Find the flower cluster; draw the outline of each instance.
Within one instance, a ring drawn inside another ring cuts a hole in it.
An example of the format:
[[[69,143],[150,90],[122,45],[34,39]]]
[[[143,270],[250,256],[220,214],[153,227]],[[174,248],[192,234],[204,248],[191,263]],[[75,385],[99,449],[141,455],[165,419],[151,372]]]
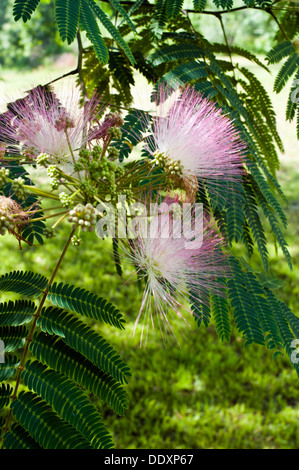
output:
[[[20,200],[25,200],[28,194],[27,191],[25,187],[25,181],[22,177],[18,177],[12,181],[12,190],[17,198]]]
[[[74,153],[88,142],[88,130],[99,112],[99,100],[95,95],[86,103],[84,107],[79,107],[80,97],[80,93],[78,89],[68,89],[68,94],[64,96],[59,100],[48,90],[43,87],[37,87],[29,92],[28,96],[14,104],[5,115],[5,126],[3,132],[3,136],[9,141],[13,141],[19,144],[15,151],[28,153],[29,149],[32,158],[36,159],[40,154],[44,154],[48,155],[48,160],[52,163],[67,166],[73,163],[71,154]]]
[[[79,204],[69,212],[69,216],[68,221],[75,226],[79,226],[83,232],[88,230],[91,231],[93,230],[97,220],[96,209],[90,204],[85,205]]]
[[[8,168],[3,167],[1,168],[0,169],[0,186],[2,186],[8,182],[8,177],[10,172]]]
[[[168,311],[173,312],[187,323],[187,318],[183,318],[182,311],[191,313],[186,302],[192,296],[197,298],[199,302],[206,303],[208,292],[221,293],[222,287],[216,278],[226,273],[226,258],[221,249],[223,242],[201,211],[197,215],[199,224],[197,234],[185,235],[184,227],[192,227],[192,211],[187,211],[180,217],[182,211],[177,199],[173,200],[167,198],[160,204],[154,204],[155,209],[147,220],[135,225],[136,231],[135,236],[130,242],[128,248],[123,242],[121,245],[124,256],[134,267],[139,279],[144,279],[145,285],[140,310],[135,323],[134,333],[142,315],[143,323],[141,335],[141,343],[145,328],[147,332],[150,322],[153,326],[158,322],[164,337],[171,335],[176,336],[168,317]]]
[[[138,158],[125,163],[121,161],[122,137],[128,129],[119,113],[105,113],[96,95],[80,106],[80,95],[74,90],[65,99],[59,98],[47,88],[39,87],[30,92],[26,98],[11,105],[2,117],[5,140],[26,163],[34,163],[42,171],[46,170],[51,186],[51,192],[26,185],[22,177],[10,180],[7,168],[0,169],[0,184],[11,183],[12,192],[17,199],[25,201],[28,189],[41,198],[47,197],[57,204],[57,211],[31,219],[37,221],[54,217],[58,218],[51,228],[44,230],[44,236],[51,238],[57,225],[66,219],[73,227],[72,244],[78,247],[81,243],[81,232],[93,231],[97,222],[97,216],[104,217],[95,207],[109,201],[115,209],[120,196],[135,204],[144,203],[151,206],[153,200],[147,198],[146,194],[154,194],[163,210],[158,209],[148,217],[141,214],[128,239],[117,241],[126,259],[133,265],[138,278],[144,281],[144,289],[140,310],[135,323],[135,331],[139,322],[143,318],[142,332],[158,322],[165,338],[175,334],[168,313],[189,323],[182,312],[190,313],[189,302],[194,297],[197,302],[205,302],[211,292],[221,294],[222,287],[219,279],[227,274],[223,242],[210,222],[208,216],[202,214],[199,228],[194,221],[197,210],[195,203],[200,181],[210,183],[224,181],[233,184],[243,173],[243,157],[245,148],[231,120],[221,110],[190,87],[178,91],[169,105],[170,88],[158,87],[158,105],[151,121],[144,122],[148,133],[142,139],[151,158]],[[0,233],[11,230],[16,220],[11,212],[1,208],[0,217]],[[192,209],[184,213],[184,203],[191,203]],[[185,226],[191,228],[186,234]]]
[[[10,230],[13,230],[14,226],[14,221],[12,216],[3,209],[0,208],[0,233],[1,235],[5,235],[6,232]]]
[[[179,94],[174,102],[169,107],[167,100],[170,91],[164,87],[160,87],[158,94],[160,104],[153,119],[153,123],[150,127],[151,136],[147,138],[147,150],[153,155],[156,163],[164,168],[172,175],[180,176],[187,186],[192,182],[192,187],[197,179],[206,180],[211,183],[216,180],[229,181],[239,178],[243,171],[242,166],[242,158],[244,154],[245,148],[236,129],[228,116],[224,115],[216,105],[204,98],[189,86]]]

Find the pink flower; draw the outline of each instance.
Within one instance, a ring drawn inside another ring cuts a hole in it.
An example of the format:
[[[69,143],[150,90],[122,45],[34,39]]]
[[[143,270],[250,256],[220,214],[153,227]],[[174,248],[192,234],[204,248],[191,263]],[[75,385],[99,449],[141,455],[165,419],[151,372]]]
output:
[[[157,163],[165,168],[169,175],[177,176],[190,181],[197,178],[212,181],[216,179],[232,180],[242,174],[242,157],[245,147],[240,139],[237,131],[229,117],[223,114],[221,110],[190,87],[179,91],[179,95],[168,106],[169,88],[161,86],[156,96],[160,104],[150,130],[152,134],[148,139],[148,150],[154,156]]]
[[[195,212],[197,223],[192,216],[191,204],[181,211],[181,207],[176,200],[165,199],[162,205],[155,204],[151,206],[151,218],[145,218],[141,216],[139,222],[135,224],[135,232],[128,246],[121,240],[121,247],[126,259],[134,266],[139,279],[143,279],[145,285],[140,310],[135,323],[133,335],[135,334],[137,326],[143,315],[143,323],[141,337],[141,345],[145,328],[148,333],[149,323],[153,326],[158,322],[163,338],[176,335],[169,319],[174,313],[188,325],[187,321],[183,316],[182,312],[191,313],[187,304],[190,299],[205,303],[209,294],[214,293],[220,294],[223,287],[217,279],[226,273],[226,256],[221,250],[222,241],[218,236],[202,212],[200,205],[196,206]]]
[[[37,87],[29,92],[28,96],[9,105],[9,111],[5,113],[6,127],[2,123],[1,136],[9,142],[15,141],[19,144],[14,151],[25,152],[35,158],[41,154],[49,155],[53,164],[72,163],[71,150],[75,154],[87,140],[88,131],[97,114],[99,102],[94,95],[84,107],[80,106],[80,91],[76,88],[69,88],[59,100],[54,93],[44,87]]]

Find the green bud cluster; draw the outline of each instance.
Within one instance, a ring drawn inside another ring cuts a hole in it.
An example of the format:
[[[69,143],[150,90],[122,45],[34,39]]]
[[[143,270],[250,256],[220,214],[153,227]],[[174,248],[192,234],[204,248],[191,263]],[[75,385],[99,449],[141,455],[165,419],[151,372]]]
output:
[[[74,225],[74,226],[78,225],[83,231],[88,231],[86,230],[92,231],[97,221],[96,209],[90,204],[85,205],[79,204],[70,211],[68,221]]]
[[[38,150],[33,147],[25,147],[27,148],[23,149],[22,154],[24,158],[23,161],[28,162],[28,161],[32,161],[33,158],[38,154]]]
[[[116,166],[115,169],[115,177],[116,179],[119,178],[125,174],[125,169],[121,166]]]
[[[60,172],[58,168],[54,165],[50,165],[47,170],[47,173],[50,178],[58,178],[60,176]]]
[[[47,239],[51,239],[55,237],[55,230],[50,228],[49,230],[49,228],[45,228],[43,232],[43,234]]]
[[[39,165],[46,167],[49,165],[50,161],[50,156],[47,154],[43,153],[39,155],[36,160],[36,163]]]
[[[116,147],[110,146],[107,151],[108,155],[108,159],[112,161],[118,160],[119,159],[120,151]]]
[[[115,174],[117,166],[115,163],[110,161],[105,158],[100,162],[99,163],[98,167],[95,172],[94,170],[90,172],[91,176],[96,180],[101,180],[109,184],[109,189],[112,193],[116,191],[115,177],[116,175]]]
[[[6,231],[11,230],[14,228],[14,224],[13,217],[6,211],[2,209],[0,209],[0,235],[5,235]]]
[[[79,172],[83,171],[85,167],[83,163],[81,162],[83,161],[77,161],[74,165],[74,171]]]
[[[120,114],[117,112],[110,112],[105,115],[105,121],[109,121],[110,120],[114,121],[114,125],[119,126],[121,126],[120,127],[124,125],[124,121]]]
[[[59,169],[54,165],[50,165],[47,170],[47,173],[48,175],[51,179],[51,186],[53,190],[57,190],[59,186],[59,181],[58,179],[60,175]]]
[[[61,192],[59,195],[59,198],[61,203],[63,207],[69,208],[71,206],[72,202],[71,197],[67,194],[65,192]]]
[[[97,145],[93,147],[91,154],[93,158],[93,159],[98,160],[99,160],[102,154],[103,150],[103,148],[101,146]]]
[[[154,155],[156,164],[163,168],[172,176],[182,176],[184,167],[182,166],[180,161],[172,161],[169,156],[164,154],[164,153],[157,151],[156,151]]]
[[[23,178],[19,177],[15,179],[14,179],[12,183],[12,189],[15,194],[16,197],[21,200],[25,200],[27,196],[27,191],[24,186],[25,185],[25,181]]]
[[[53,190],[57,190],[59,187],[59,180],[55,178],[56,179],[52,179],[51,184],[51,186]]]
[[[1,168],[0,169],[0,186],[6,185],[5,184],[8,182],[9,172],[10,174],[9,169],[3,167]]]
[[[86,160],[90,158],[91,152],[87,149],[81,149],[79,152],[79,157],[84,160]]]
[[[91,181],[85,180],[86,181],[82,181],[79,185],[79,188],[83,194],[84,192],[85,196],[87,196],[88,199],[92,199],[95,194],[96,196],[97,191],[96,187],[93,185]]]
[[[108,129],[108,133],[111,137],[111,138],[116,140],[120,140],[122,136],[122,132],[120,128],[116,126],[113,126]]]
[[[71,238],[71,243],[75,246],[80,246],[82,242],[82,239],[79,237],[75,235]]]

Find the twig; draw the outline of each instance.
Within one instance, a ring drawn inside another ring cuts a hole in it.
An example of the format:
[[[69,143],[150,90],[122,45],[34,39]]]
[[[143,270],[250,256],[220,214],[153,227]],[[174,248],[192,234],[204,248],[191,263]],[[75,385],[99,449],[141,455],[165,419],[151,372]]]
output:
[[[18,371],[14,392],[12,397],[12,401],[17,400],[18,391],[22,372],[24,369],[30,344],[33,340],[33,336],[37,323],[38,319],[41,315],[42,309],[45,303],[50,288],[54,280],[62,262],[71,242],[72,237],[74,234],[76,229],[73,229],[63,251],[55,268],[51,278],[44,292],[42,297],[38,308],[34,316],[34,319],[27,337],[22,357]],[[12,410],[11,407],[6,421],[5,427],[3,428],[2,437],[3,438],[2,445],[2,449],[4,446],[4,437],[5,433],[9,430],[12,414]]]

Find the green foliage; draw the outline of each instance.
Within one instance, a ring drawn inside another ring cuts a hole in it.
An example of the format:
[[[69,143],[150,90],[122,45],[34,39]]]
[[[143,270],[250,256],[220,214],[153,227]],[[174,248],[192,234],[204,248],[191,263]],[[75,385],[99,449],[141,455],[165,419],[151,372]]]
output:
[[[43,276],[39,274],[31,272],[13,271],[5,274],[0,277],[0,290],[4,292],[12,292],[30,297],[36,297],[40,296],[43,291],[47,286],[47,279]]]
[[[289,41],[284,40],[275,45],[269,52],[267,56],[268,63],[279,63],[281,60],[286,59],[279,71],[274,82],[274,91],[279,94],[289,81],[291,77],[294,77],[294,81],[291,87],[291,90],[289,94],[286,111],[286,118],[291,122],[295,117],[296,111],[298,108],[298,98],[299,60],[299,55],[295,45]],[[297,118],[297,136],[299,140],[299,111],[298,109]],[[296,23],[295,31],[299,31],[298,14],[296,17],[297,22]]]
[[[29,20],[30,19],[33,12],[34,12],[38,5],[40,0],[15,0],[13,8],[13,15],[16,22],[17,20],[21,19],[25,22]]]
[[[283,302],[276,298],[271,290],[263,285],[260,280],[258,275],[253,272],[249,267],[245,265],[245,270],[236,257],[232,257],[228,260],[229,272],[227,281],[221,280],[225,287],[221,295],[212,294],[211,299],[211,309],[215,324],[216,331],[219,337],[223,341],[229,341],[231,336],[231,325],[233,320],[238,332],[242,335],[246,345],[253,343],[264,346],[273,351],[275,355],[284,351],[290,357],[292,351],[290,347],[291,343],[296,337],[298,330],[298,319],[287,307]],[[198,304],[191,299],[192,308],[194,313],[205,321],[204,311],[199,310]],[[294,364],[295,370],[299,376],[299,368],[298,364]]]
[[[104,299],[83,289],[61,283],[60,284],[54,283],[49,290],[48,299],[55,305],[89,317],[106,323],[114,326],[120,329],[124,329],[123,325],[125,321],[118,309]]]
[[[77,32],[77,28],[79,20],[80,10],[80,0],[55,0],[55,15],[57,24],[62,41],[67,41],[68,44],[71,44],[75,38]]]
[[[36,304],[32,301],[26,300],[18,300],[14,302],[11,301],[2,303],[0,307],[0,327],[9,325],[14,326],[19,326],[31,322],[33,313],[34,315],[36,308]]]
[[[2,303],[0,307],[0,337],[4,343],[5,362],[0,364],[0,381],[6,381],[15,376],[20,361],[10,353],[17,352],[23,357],[21,351],[29,347],[33,359],[28,360],[18,372],[23,383],[30,392],[20,392],[11,404],[12,415],[19,424],[13,426],[8,433],[8,428],[4,428],[4,445],[8,448],[18,448],[24,445],[47,448],[109,448],[113,446],[111,437],[104,424],[101,416],[90,398],[95,396],[111,407],[116,414],[123,414],[128,405],[127,395],[122,385],[130,374],[128,367],[109,343],[93,329],[74,315],[55,305],[60,305],[80,315],[103,321],[122,330],[124,321],[119,311],[110,303],[86,290],[61,283],[49,286],[46,278],[36,273],[15,271],[0,277],[0,290],[4,292],[10,291],[29,297],[43,296],[39,307],[29,300],[20,300]],[[3,384],[0,389],[0,406],[7,407],[12,388]],[[30,326],[35,320],[42,331],[29,334]],[[48,292],[48,299],[55,306],[41,307]],[[39,426],[35,426],[38,415]]]
[[[95,4],[93,0],[89,0],[88,2],[95,14],[100,20],[117,44],[122,48],[132,64],[134,64],[135,60],[132,54],[130,49],[122,37],[118,30],[113,24],[105,13]],[[118,4],[118,2],[113,1],[113,4]],[[120,11],[123,12],[123,8],[121,8]],[[121,6],[119,3],[119,8]]]
[[[96,54],[99,61],[103,63],[107,63],[109,57],[107,48],[105,43],[101,35],[100,30],[97,23],[92,11],[89,6],[87,2],[83,0],[81,3],[80,17],[81,29],[85,30],[88,38],[93,44],[94,49]]]

